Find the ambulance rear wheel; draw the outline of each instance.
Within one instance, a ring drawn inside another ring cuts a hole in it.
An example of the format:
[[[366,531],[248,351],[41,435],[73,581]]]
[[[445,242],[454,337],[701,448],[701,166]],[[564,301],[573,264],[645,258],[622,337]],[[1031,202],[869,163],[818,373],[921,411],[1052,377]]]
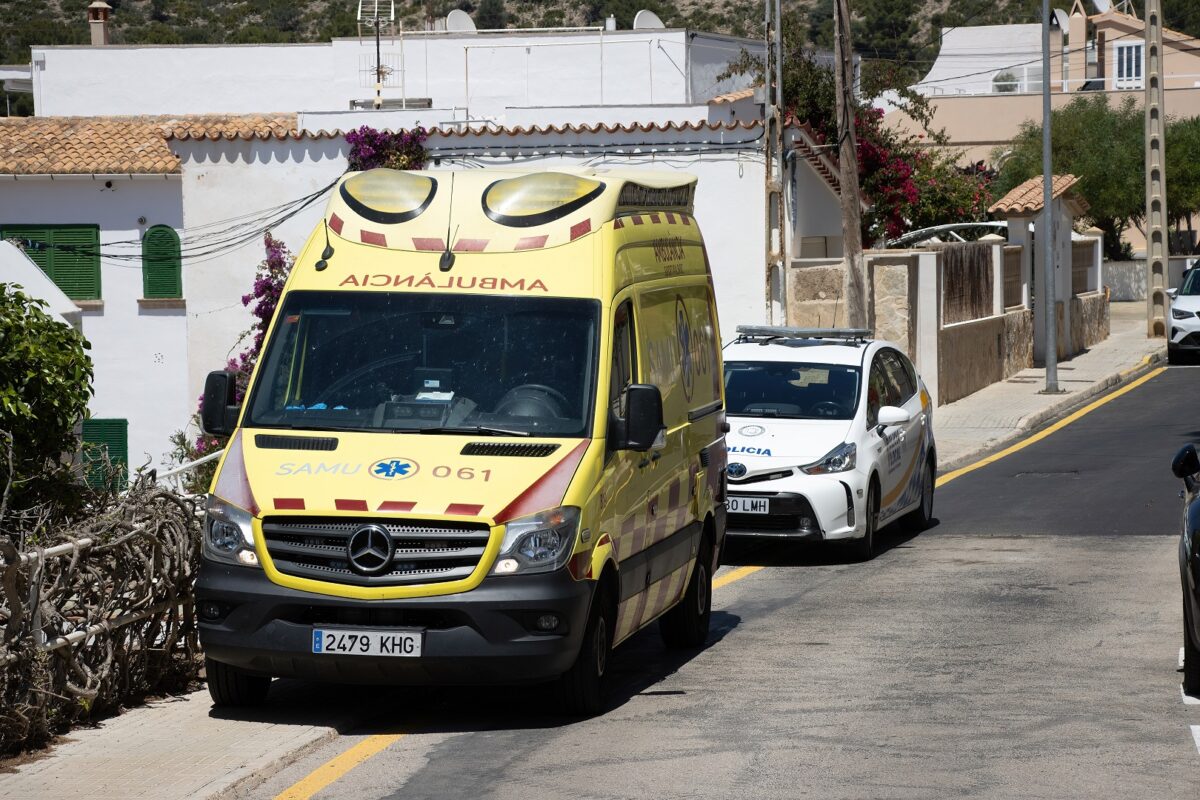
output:
[[[611,654],[615,623],[614,609],[605,589],[601,588],[594,599],[585,628],[582,646],[574,664],[559,680],[559,690],[563,712],[575,716],[594,716],[605,711],[606,678]]]
[[[660,633],[665,644],[672,649],[700,648],[707,642],[711,616],[712,576],[711,570],[712,558],[712,547],[707,536],[702,543],[694,568],[683,599],[659,620]]]
[[[268,696],[271,681],[270,677],[248,674],[226,664],[205,658],[205,669],[208,688],[214,707],[248,707],[262,705]]]

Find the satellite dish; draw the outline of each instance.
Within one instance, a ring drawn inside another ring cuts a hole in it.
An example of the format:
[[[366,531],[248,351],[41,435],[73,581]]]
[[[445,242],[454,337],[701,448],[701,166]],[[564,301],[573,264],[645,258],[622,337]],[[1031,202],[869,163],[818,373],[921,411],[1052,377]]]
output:
[[[1060,30],[1066,31],[1069,27],[1069,17],[1066,11],[1059,9],[1054,9],[1053,14]]]
[[[653,11],[646,9],[642,9],[635,15],[633,23],[633,29],[664,29],[666,26],[658,16]]]
[[[470,15],[460,9],[452,9],[446,17],[446,30],[458,32],[475,32],[477,28]]]
[[[1092,0],[1092,4],[1098,13],[1102,14],[1111,10],[1111,4],[1110,0]]]

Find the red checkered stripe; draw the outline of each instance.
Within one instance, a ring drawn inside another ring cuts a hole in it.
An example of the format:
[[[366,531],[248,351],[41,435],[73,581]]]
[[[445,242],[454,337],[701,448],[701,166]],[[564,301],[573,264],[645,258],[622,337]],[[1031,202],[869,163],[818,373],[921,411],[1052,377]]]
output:
[[[428,513],[441,514],[451,516],[462,516],[477,517],[484,507],[480,504],[458,503],[449,503],[444,510],[422,509]],[[410,501],[385,500],[379,503],[374,510],[378,512],[393,513],[405,513],[413,511],[416,507],[416,502]],[[369,503],[362,499],[335,498],[333,502],[333,508],[338,511],[367,512],[371,511]],[[304,498],[273,498],[273,505],[275,511],[308,511]],[[311,510],[318,511],[325,510],[329,507],[316,506]]]
[[[356,227],[333,212],[328,219],[329,227],[338,235],[348,240],[385,248],[410,249],[422,252],[443,252],[446,248],[446,240],[438,237],[410,237],[366,227]],[[456,239],[450,249],[455,252],[486,252],[490,247],[493,252],[507,252],[507,248],[501,247],[494,239],[462,236]],[[511,247],[511,251],[525,251],[545,248],[550,238],[547,234],[520,237]],[[591,218],[583,218],[569,227],[569,240],[572,241],[593,231]]]
[[[635,214],[615,218],[614,223],[614,229],[622,229],[627,225],[639,226],[646,224],[659,224],[665,222],[672,225],[679,224],[686,226],[691,226],[692,222],[689,214],[674,212],[656,212],[643,214]]]

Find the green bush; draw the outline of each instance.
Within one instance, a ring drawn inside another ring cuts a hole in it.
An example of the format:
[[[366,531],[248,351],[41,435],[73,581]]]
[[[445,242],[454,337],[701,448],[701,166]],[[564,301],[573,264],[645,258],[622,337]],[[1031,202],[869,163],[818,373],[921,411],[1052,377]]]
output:
[[[71,467],[72,457],[78,448],[75,426],[85,415],[92,391],[93,365],[86,352],[91,346],[78,331],[47,314],[44,301],[26,295],[17,284],[0,283],[0,441],[0,493],[8,486],[7,509],[25,510],[44,503],[56,512],[67,513],[81,501]]]

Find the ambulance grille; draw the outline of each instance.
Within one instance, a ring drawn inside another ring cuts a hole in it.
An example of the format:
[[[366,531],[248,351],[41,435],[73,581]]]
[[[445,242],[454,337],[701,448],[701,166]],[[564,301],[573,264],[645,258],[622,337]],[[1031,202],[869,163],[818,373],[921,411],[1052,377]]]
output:
[[[483,556],[491,534],[488,526],[476,523],[459,523],[440,521],[298,517],[269,517],[263,520],[262,530],[267,551],[275,568],[285,575],[359,586],[389,586],[440,583],[464,579],[473,573]],[[359,573],[350,565],[348,547],[351,537],[361,527],[369,524],[384,527],[392,539],[394,554],[388,568],[380,574],[370,576]]]
[[[545,457],[559,449],[560,445],[552,443],[531,443],[527,444],[513,443],[479,442],[469,442],[460,451],[460,455],[485,456],[533,457]]]

